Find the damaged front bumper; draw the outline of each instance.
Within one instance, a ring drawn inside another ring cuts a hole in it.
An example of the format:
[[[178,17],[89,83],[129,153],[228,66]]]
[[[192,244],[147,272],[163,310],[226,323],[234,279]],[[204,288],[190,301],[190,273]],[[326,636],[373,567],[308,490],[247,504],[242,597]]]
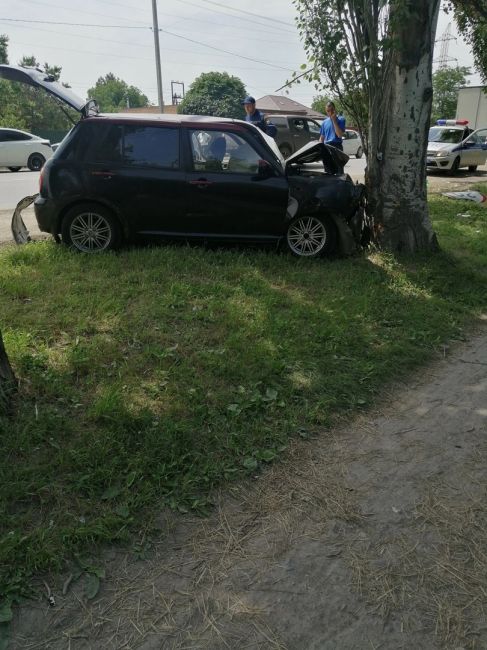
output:
[[[26,226],[22,218],[21,213],[34,202],[38,195],[37,193],[35,195],[24,197],[16,206],[12,219],[11,228],[14,241],[19,245],[33,241]]]

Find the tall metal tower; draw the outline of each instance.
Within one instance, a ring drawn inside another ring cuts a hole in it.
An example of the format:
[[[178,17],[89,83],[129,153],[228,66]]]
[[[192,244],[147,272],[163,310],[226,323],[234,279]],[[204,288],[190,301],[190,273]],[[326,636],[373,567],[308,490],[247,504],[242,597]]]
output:
[[[448,24],[440,39],[435,40],[435,45],[441,43],[440,55],[438,59],[433,61],[433,63],[438,63],[438,69],[440,69],[448,67],[450,62],[454,62],[458,63],[458,59],[448,56],[449,44],[451,40],[458,40],[451,33],[451,23]]]

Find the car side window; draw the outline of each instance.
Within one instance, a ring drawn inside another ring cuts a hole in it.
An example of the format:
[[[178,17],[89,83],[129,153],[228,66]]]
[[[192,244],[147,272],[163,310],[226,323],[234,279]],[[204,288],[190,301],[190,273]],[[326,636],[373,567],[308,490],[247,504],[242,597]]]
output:
[[[477,134],[475,133],[474,133],[468,137],[465,141],[466,144],[470,145],[474,145],[479,143],[479,139]]]
[[[13,142],[18,141],[22,139],[21,137],[18,137],[22,134],[19,134],[14,131],[10,131],[6,130],[4,133],[3,141],[6,142]]]
[[[130,166],[154,167],[165,169],[178,169],[180,164],[179,139],[179,129],[175,128],[125,125],[123,156],[124,163]]]
[[[309,130],[309,132],[313,135],[319,136],[320,134],[320,126],[315,122],[311,120],[308,120],[307,122]]]
[[[292,128],[296,130],[297,131],[302,132],[307,130],[306,125],[307,127],[306,122],[304,119],[301,118],[297,119],[293,119],[292,122]]]
[[[282,117],[270,117],[265,121],[270,122],[276,126],[279,129],[287,128],[287,122],[286,118]]]
[[[114,163],[120,163],[122,158],[121,156],[122,148],[122,137],[123,131],[120,125],[111,124],[106,127],[102,124],[102,129],[96,127],[99,125],[91,125],[92,133],[85,134],[85,140],[87,135],[93,138],[92,146],[94,146],[93,152],[90,156],[93,162]],[[83,142],[78,142],[79,146],[82,151],[83,148]],[[79,154],[83,155],[80,150]]]
[[[229,173],[237,173],[254,175],[258,172],[260,156],[249,142],[239,135],[234,133],[216,131],[192,130],[190,134],[190,138],[194,171],[199,171]]]

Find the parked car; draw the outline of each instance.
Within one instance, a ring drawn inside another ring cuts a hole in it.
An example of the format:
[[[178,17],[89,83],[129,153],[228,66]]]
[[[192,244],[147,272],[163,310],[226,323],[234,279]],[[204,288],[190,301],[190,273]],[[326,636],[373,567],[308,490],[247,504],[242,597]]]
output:
[[[297,115],[276,115],[270,114],[266,116],[266,122],[275,125],[277,132],[275,136],[275,140],[282,154],[285,159],[309,142],[318,140],[320,135],[320,122],[314,119]]]
[[[94,252],[117,248],[121,243],[140,240],[199,239],[211,241],[236,241],[284,244],[294,255],[313,257],[336,251],[350,253],[362,243],[367,233],[364,223],[363,187],[341,171],[348,157],[340,151],[318,142],[310,142],[285,162],[273,140],[252,124],[243,121],[212,117],[157,114],[99,114],[93,101],[87,103],[37,70],[0,65],[0,77],[42,87],[78,110],[82,116],[43,168],[40,181],[40,192],[35,201],[35,213],[40,229],[81,251]],[[333,174],[306,169],[305,163],[321,161]]]
[[[345,134],[342,139],[343,151],[349,156],[354,156],[357,158],[361,158],[363,154],[363,146],[361,138],[358,132],[352,129],[346,129]]]
[[[39,171],[47,160],[52,156],[53,152],[49,140],[43,139],[30,133],[15,129],[0,127],[0,167],[7,167],[13,172],[17,172],[23,167],[27,167],[32,171]]]
[[[483,128],[473,131],[468,126],[468,120],[438,120],[436,125],[430,128],[428,137],[427,156],[427,170],[448,170],[455,174],[460,167],[468,167],[469,171],[474,172],[479,165],[484,165],[487,160],[487,128]]]

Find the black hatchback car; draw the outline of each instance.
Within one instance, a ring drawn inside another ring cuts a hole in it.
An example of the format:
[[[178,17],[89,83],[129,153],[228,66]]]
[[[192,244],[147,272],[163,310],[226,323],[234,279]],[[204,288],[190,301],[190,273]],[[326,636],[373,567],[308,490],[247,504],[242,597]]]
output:
[[[362,243],[364,235],[363,210],[363,186],[355,183],[342,170],[348,157],[332,147],[319,143],[309,143],[285,162],[274,141],[248,122],[221,118],[156,114],[99,114],[93,101],[86,103],[41,71],[29,68],[0,65],[0,77],[41,87],[78,110],[82,116],[41,171],[40,191],[34,205],[39,228],[81,251],[94,252],[117,248],[124,242],[171,239],[243,242],[284,243],[294,255],[311,257],[334,252],[350,253]],[[308,163],[323,162],[323,171],[310,168]]]

